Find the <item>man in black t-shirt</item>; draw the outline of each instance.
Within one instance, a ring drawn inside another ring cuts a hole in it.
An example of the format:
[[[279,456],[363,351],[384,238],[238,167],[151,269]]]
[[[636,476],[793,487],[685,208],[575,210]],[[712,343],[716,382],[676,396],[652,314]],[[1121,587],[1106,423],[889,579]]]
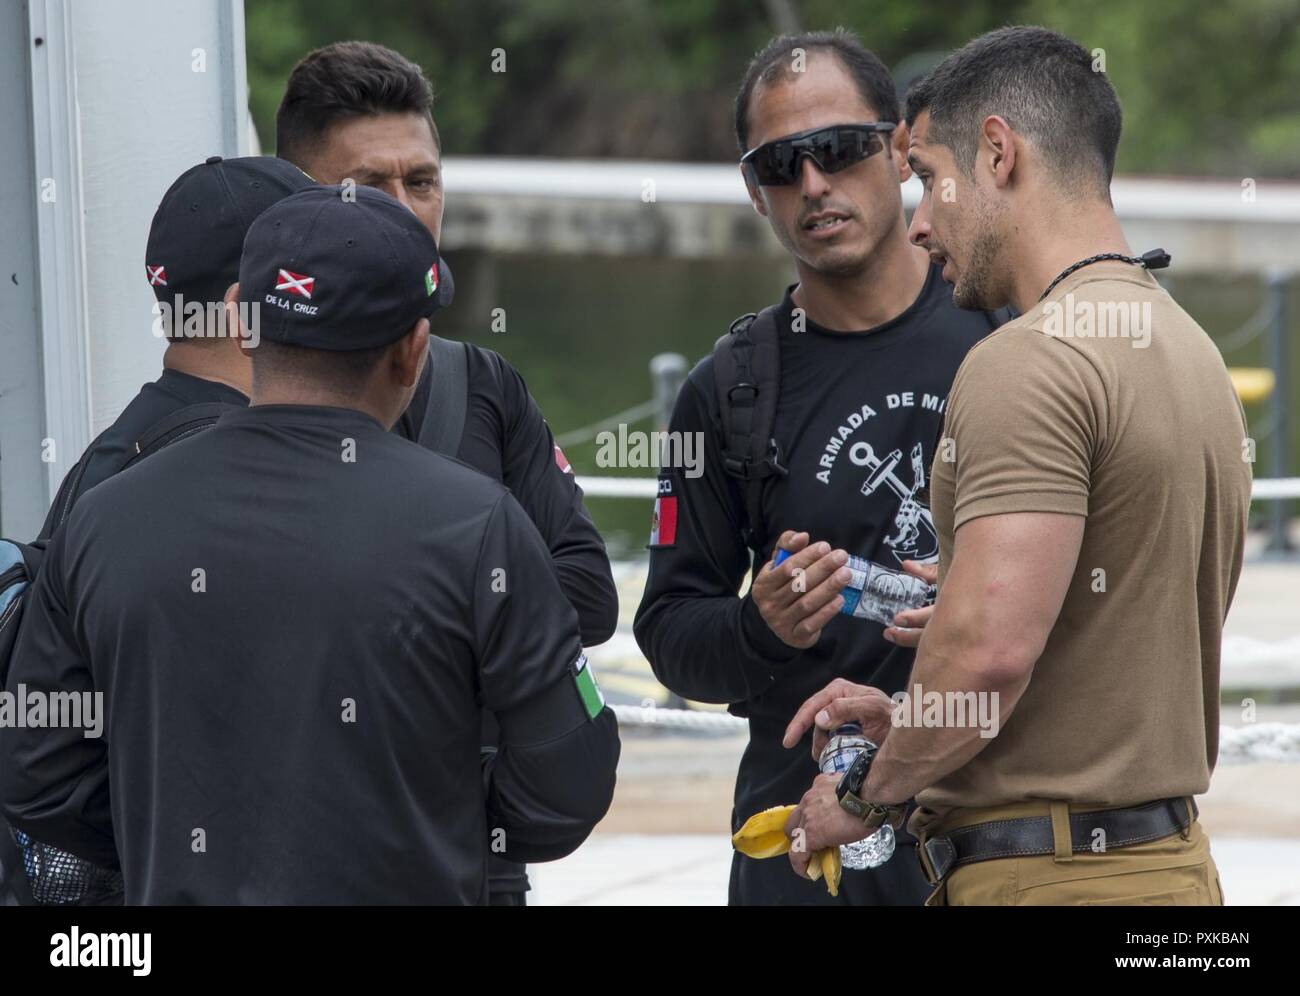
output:
[[[736,102],[736,126],[749,196],[793,257],[799,282],[788,289],[776,311],[780,380],[773,432],[788,474],[772,477],[761,493],[760,522],[749,522],[741,486],[725,469],[713,356],[696,365],[679,395],[669,430],[703,434],[703,475],[693,478],[673,467],[662,470],[647,586],[635,622],[635,635],[661,682],[685,698],[729,704],[733,713],[749,718],[750,739],[737,776],[732,830],[763,808],[797,803],[817,773],[809,736],[786,747],[785,728],[804,699],[839,675],[892,693],[905,685],[926,609],[906,614],[889,628],[839,613],[850,554],[929,578],[938,546],[924,491],[951,381],[967,350],[992,328],[989,315],[960,311],[927,255],[908,242],[899,184],[908,178],[906,137],[892,80],[883,65],[850,34],[838,32],[778,37],[752,61]],[[787,862],[734,856],[730,887],[732,904],[921,904],[929,890],[903,839],[897,857],[873,871],[845,871],[838,900],[822,884],[796,878]],[[768,564],[777,546],[794,555],[774,571]],[[744,598],[736,595],[751,570],[754,582]]]
[[[277,152],[323,183],[351,183],[378,188],[410,208],[440,244],[443,213],[442,148],[432,113],[432,88],[419,67],[393,50],[374,43],[350,41],[328,45],[305,56],[292,70],[277,116]],[[466,401],[460,442],[447,451],[510,489],[547,544],[563,592],[578,614],[585,647],[608,641],[617,624],[617,595],[604,543],[585,507],[581,489],[521,375],[501,355],[468,342],[464,344]],[[523,865],[509,860],[509,848],[492,856],[493,905],[524,905],[528,882]],[[421,442],[435,357],[430,357],[411,405],[392,430],[404,438]],[[484,714],[485,744],[495,743],[495,721],[490,712]],[[450,298],[449,276],[444,267],[439,293]]]
[[[204,404],[246,405],[251,383],[250,362],[224,319],[223,300],[233,295],[244,238],[252,221],[272,204],[313,183],[297,166],[273,157],[249,157],[227,160],[212,156],[179,176],[165,192],[153,217],[146,246],[143,272],[156,298],[153,331],[167,342],[158,380],[144,384],[111,425],[92,441],[65,475],[33,547],[43,551],[84,494],[123,470],[137,454],[137,442],[164,419],[189,407]],[[29,878],[21,894],[42,905],[113,905],[122,902],[121,876],[20,833],[14,837]],[[1,894],[18,886],[11,879],[24,871],[0,867]],[[2,841],[0,854],[14,853]],[[11,830],[0,821],[0,834]],[[147,328],[143,316],[138,334]]]
[[[251,382],[250,362],[224,322],[223,302],[237,280],[240,255],[247,228],[260,213],[279,200],[312,184],[312,179],[290,163],[271,157],[249,157],[227,160],[215,156],[185,171],[166,191],[153,218],[146,247],[144,274],[157,301],[153,318],[155,334],[167,341],[161,377],[145,385],[105,431],[88,446],[64,478],[37,542],[46,543],[80,497],[91,488],[119,472],[135,456],[137,440],[168,415],[191,405],[210,403],[246,404]]]

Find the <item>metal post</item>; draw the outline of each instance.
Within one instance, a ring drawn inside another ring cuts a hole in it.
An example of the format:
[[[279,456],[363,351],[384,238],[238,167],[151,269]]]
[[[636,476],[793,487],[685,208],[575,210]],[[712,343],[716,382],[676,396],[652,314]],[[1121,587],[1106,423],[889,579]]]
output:
[[[1273,435],[1270,458],[1270,477],[1287,478],[1290,461],[1289,405],[1291,400],[1290,372],[1288,342],[1288,319],[1287,296],[1292,273],[1283,267],[1270,269],[1267,275],[1268,292],[1273,299],[1273,320],[1271,330],[1270,355],[1275,381],[1271,411]],[[1291,499],[1278,499],[1271,502],[1269,522],[1269,540],[1264,553],[1273,556],[1288,556],[1296,552],[1288,534],[1291,508]]]
[[[653,357],[650,362],[650,371],[652,383],[652,396],[656,405],[656,429],[663,432],[668,428],[678,393],[688,373],[688,362],[684,356],[674,353],[661,353]]]

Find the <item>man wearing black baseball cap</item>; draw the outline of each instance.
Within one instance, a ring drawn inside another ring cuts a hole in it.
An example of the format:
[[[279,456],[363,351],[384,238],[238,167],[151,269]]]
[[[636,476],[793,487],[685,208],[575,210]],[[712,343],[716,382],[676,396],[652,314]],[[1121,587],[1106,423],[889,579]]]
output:
[[[617,624],[618,600],[604,543],[584,504],[583,493],[520,373],[501,354],[471,343],[431,338],[432,351],[412,401],[392,431],[431,449],[457,457],[511,489],[547,544],[563,591],[578,615],[585,646],[608,641]],[[300,166],[323,184],[350,181],[383,190],[406,205],[439,241],[444,207],[441,142],[432,114],[433,89],[419,66],[392,49],[371,42],[342,41],[310,52],[292,70],[276,119],[277,154]],[[493,905],[524,905],[529,880],[508,846],[493,858],[492,885]],[[438,292],[444,307],[451,302],[451,276],[444,266]],[[492,716],[485,715],[485,743],[494,743]]]
[[[209,406],[246,404],[251,382],[251,365],[224,320],[223,299],[233,296],[244,238],[252,221],[269,206],[313,182],[291,163],[272,157],[251,157],[228,160],[214,156],[182,173],[165,193],[152,220],[145,257],[145,274],[157,299],[153,316],[154,332],[167,340],[161,377],[144,385],[115,421],[89,445],[65,476],[38,537],[29,547],[35,560],[83,494],[139,458],[140,442],[184,411],[199,413]],[[40,904],[113,904],[122,902],[121,879],[115,872],[95,866],[23,835],[16,840],[23,853],[0,861],[0,903],[9,891]],[[12,881],[20,872],[9,864],[30,869],[27,882]],[[257,322],[248,322],[248,332],[257,335]],[[10,832],[0,823],[0,836]]]
[[[67,730],[0,730],[0,806],[16,826],[94,861],[121,864],[128,903],[485,903],[489,849],[500,839],[524,860],[550,860],[576,849],[610,805],[619,750],[617,728],[583,657],[577,616],[559,587],[546,545],[507,489],[467,466],[388,432],[409,403],[427,353],[429,318],[438,308],[436,246],[428,230],[399,202],[370,188],[320,187],[299,192],[267,211],[249,230],[240,269],[239,302],[261,307],[261,341],[254,349],[251,406],[226,413],[212,429],[169,447],[86,497],[52,543],[22,629],[11,685],[103,692],[110,730],[106,745]],[[486,762],[480,759],[479,704],[500,718],[502,748]],[[138,524],[140,508],[184,510],[149,522]]]
[[[152,323],[154,333],[167,340],[161,377],[145,385],[109,428],[91,443],[65,478],[40,535],[47,541],[83,493],[121,470],[136,453],[136,443],[158,422],[187,406],[208,403],[246,404],[252,373],[247,357],[224,321],[223,299],[232,298],[244,238],[253,220],[274,203],[314,182],[291,163],[272,157],[250,157],[227,160],[214,156],[182,173],[164,194],[151,223],[143,270],[156,298]],[[248,333],[257,335],[256,322],[248,322]]]

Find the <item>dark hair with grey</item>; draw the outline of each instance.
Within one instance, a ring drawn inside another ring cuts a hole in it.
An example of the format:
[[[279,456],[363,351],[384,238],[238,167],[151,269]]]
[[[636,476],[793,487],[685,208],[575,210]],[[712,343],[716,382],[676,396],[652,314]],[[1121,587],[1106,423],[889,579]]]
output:
[[[1004,118],[1012,129],[1033,143],[1063,185],[1092,187],[1108,198],[1122,124],[1122,113],[1116,93],[1104,73],[1093,68],[1093,57],[1079,44],[1044,27],[1012,26],[985,33],[948,56],[909,91],[906,100],[906,121],[911,126],[923,111],[930,111],[928,141],[949,147],[959,168],[969,177],[973,172],[981,124],[990,114]]]
[[[435,144],[441,145],[432,117],[433,90],[419,66],[388,47],[368,42],[349,41],[335,43],[308,53],[292,70],[276,118],[277,155],[301,167],[330,126],[343,119],[388,113],[418,113],[427,118]]]
[[[773,39],[753,57],[746,70],[735,103],[735,131],[741,155],[748,151],[749,126],[748,113],[753,94],[758,86],[796,78],[793,63],[795,50],[802,49],[807,55],[815,51],[834,54],[851,77],[862,99],[875,113],[878,121],[897,122],[900,118],[897,91],[889,71],[877,56],[865,47],[856,35],[842,27],[831,31],[821,31],[782,35]]]

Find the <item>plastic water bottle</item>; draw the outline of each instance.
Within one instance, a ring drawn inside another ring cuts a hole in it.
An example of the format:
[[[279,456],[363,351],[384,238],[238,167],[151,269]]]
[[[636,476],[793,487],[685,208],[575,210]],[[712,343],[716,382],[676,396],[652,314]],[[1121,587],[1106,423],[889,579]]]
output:
[[[847,723],[836,728],[820,755],[819,765],[822,774],[842,775],[869,743],[858,723]],[[863,840],[842,845],[840,849],[842,863],[845,868],[860,870],[878,867],[890,859],[895,849],[895,833],[890,825],[884,824],[875,833]]]
[[[893,619],[898,612],[922,607],[933,602],[936,594],[936,588],[921,579],[856,556],[850,556],[846,564],[852,573],[852,577],[842,592],[844,600],[840,613],[877,622],[885,626],[893,626]],[[773,567],[778,565],[791,555],[785,550],[778,550],[773,559]]]

